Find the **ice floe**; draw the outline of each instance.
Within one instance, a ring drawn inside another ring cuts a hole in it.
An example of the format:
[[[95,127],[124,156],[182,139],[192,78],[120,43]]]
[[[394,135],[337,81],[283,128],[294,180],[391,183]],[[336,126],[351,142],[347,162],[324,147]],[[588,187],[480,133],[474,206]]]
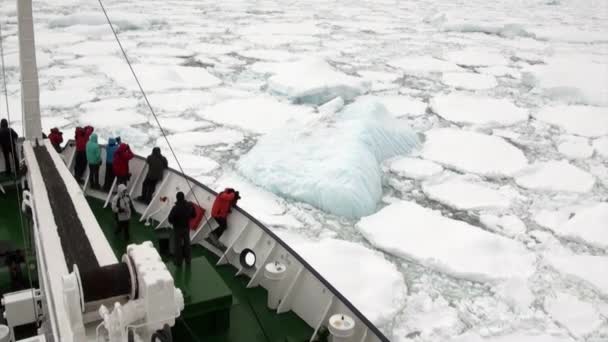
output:
[[[581,337],[590,333],[597,329],[602,324],[602,320],[597,311],[591,303],[583,301],[568,293],[558,292],[557,294],[546,297],[544,302],[544,306],[550,316],[561,324],[577,337]]]
[[[207,157],[199,155],[189,153],[177,152],[176,154],[179,161],[179,165],[173,156],[172,154],[167,154],[167,158],[169,163],[169,166],[177,170],[180,170],[179,167],[180,164],[185,174],[194,177],[206,174],[218,168],[219,164],[215,161]]]
[[[600,248],[608,248],[608,203],[599,203],[586,206],[569,214],[565,211],[563,211],[561,223],[558,216],[556,222],[548,222],[552,224],[548,228],[552,229],[558,235],[585,243]],[[569,219],[564,220],[567,213]]]
[[[608,69],[605,59],[601,63],[587,55],[562,55],[548,59],[546,64],[535,65],[531,66],[526,70],[534,76],[532,84],[538,86],[548,95],[557,99],[561,99],[571,102],[604,106],[608,105],[608,87],[604,86],[608,83]]]
[[[593,155],[593,147],[589,145],[588,139],[580,137],[572,136],[566,136],[561,139],[562,140],[558,145],[558,151],[565,156],[571,159],[587,159]]]
[[[526,224],[518,217],[514,215],[498,215],[486,213],[479,214],[479,220],[482,225],[489,229],[493,231],[498,232],[510,237],[516,237],[520,236],[526,232]]]
[[[608,277],[606,277],[606,271],[608,268],[608,257],[604,256],[597,256],[585,254],[575,254],[553,253],[548,252],[543,255],[545,261],[559,272],[573,279],[582,281],[601,293],[605,296],[608,295]]]
[[[317,105],[325,102],[339,96],[347,101],[366,92],[369,88],[369,83],[363,79],[353,76],[348,75],[338,71],[321,58],[309,58],[298,61],[284,64],[278,66],[276,74],[268,79],[269,91],[286,96],[295,103],[305,103]]]
[[[316,121],[307,124],[290,125],[284,129],[278,130],[261,138],[253,149],[238,162],[238,170],[251,181],[273,192],[285,197],[309,203],[319,208],[338,215],[354,218],[372,214],[382,194],[380,162],[396,155],[409,153],[418,143],[417,135],[404,123],[393,118],[380,103],[370,100],[362,100],[354,102],[332,118],[336,122]]]
[[[464,50],[454,51],[446,53],[446,59],[458,65],[469,66],[482,66],[503,65],[508,64],[508,60],[500,53],[479,49],[466,49]]]
[[[508,208],[511,204],[510,198],[504,195],[501,191],[494,189],[487,184],[469,181],[458,177],[454,177],[439,183],[428,182],[423,184],[423,192],[431,199],[439,202],[447,206],[460,210],[500,209]]]
[[[211,131],[203,131],[178,133],[166,136],[172,146],[179,150],[191,151],[196,146],[209,146],[223,144],[232,145],[244,140],[244,135],[237,131],[224,128],[218,128]],[[166,146],[165,138],[161,137],[157,141],[157,145],[162,146]]]
[[[522,24],[514,23],[496,23],[478,22],[462,20],[449,20],[441,25],[441,28],[445,31],[451,32],[474,33],[483,33],[506,38],[527,37],[533,37],[536,35],[528,31]]]
[[[212,124],[208,122],[200,121],[178,117],[159,117],[158,119],[162,127],[166,130],[173,133],[178,133],[197,130],[204,128],[212,126]]]
[[[198,113],[200,117],[218,123],[230,126],[238,127],[256,133],[267,133],[286,124],[289,120],[295,120],[300,122],[304,122],[310,119],[311,109],[307,107],[294,105],[280,101],[270,96],[258,96],[250,98],[238,98],[226,100],[210,106],[204,109]]]
[[[134,68],[142,85],[146,91],[162,91],[172,89],[178,89],[207,88],[221,84],[221,80],[211,74],[204,68],[180,66],[165,66],[149,64],[134,64]],[[132,75],[126,70],[119,68],[106,68],[104,71],[120,86],[130,90],[139,90]]]
[[[600,138],[594,140],[593,142],[593,146],[596,152],[601,156],[608,159],[608,136]]]
[[[391,160],[389,166],[390,171],[400,176],[417,180],[426,179],[440,174],[443,170],[442,166],[434,162],[422,159],[407,157],[401,157]]]
[[[465,172],[469,172],[490,177],[498,177],[511,176],[522,169],[527,165],[527,160],[523,152],[507,142],[502,138],[469,131],[445,128],[426,131],[426,140],[423,146],[422,155],[425,159],[429,159],[454,169]]]
[[[528,189],[544,191],[560,191],[580,193],[589,192],[593,187],[595,183],[595,178],[587,172],[565,161],[550,161],[546,162],[541,162],[530,165],[527,169],[523,170],[515,179],[516,183],[520,186]]]
[[[326,279],[354,304],[370,321],[379,326],[383,326],[391,321],[400,309],[407,293],[407,289],[401,274],[395,266],[386,260],[382,254],[355,243],[336,239],[323,239],[319,241],[313,241],[305,240],[292,234],[280,234],[290,245]]]
[[[461,123],[489,126],[506,126],[527,120],[529,115],[527,110],[516,106],[510,101],[506,99],[500,99],[460,93],[450,93],[448,94],[435,96],[431,101],[430,105],[433,112],[450,121]]]
[[[364,96],[366,97],[375,98],[385,106],[390,113],[397,117],[409,116],[414,117],[424,115],[426,112],[427,104],[423,101],[406,96],[402,95],[374,95],[372,96]]]
[[[539,332],[515,332],[500,336],[494,336],[482,337],[478,334],[474,333],[466,333],[456,338],[450,340],[447,342],[575,342],[570,337],[564,334],[558,335]]]
[[[412,202],[401,201],[389,205],[373,215],[361,219],[356,225],[365,237],[375,246],[389,253],[418,262],[454,276],[476,281],[490,281],[515,277],[528,277],[535,271],[535,257],[520,243],[486,231],[462,221],[446,218],[438,212],[421,206]]]
[[[390,65],[403,71],[405,74],[417,76],[425,76],[430,73],[455,72],[465,70],[453,63],[443,60],[428,56],[409,56],[388,62]]]
[[[488,89],[496,87],[498,83],[493,75],[481,74],[469,72],[447,72],[442,75],[442,82],[447,85],[458,89],[479,90]]]
[[[585,106],[575,105],[569,106],[565,105],[545,107],[543,108],[533,116],[537,119],[558,126],[570,133],[582,136],[591,137],[596,137],[608,135],[608,108],[604,107]]]

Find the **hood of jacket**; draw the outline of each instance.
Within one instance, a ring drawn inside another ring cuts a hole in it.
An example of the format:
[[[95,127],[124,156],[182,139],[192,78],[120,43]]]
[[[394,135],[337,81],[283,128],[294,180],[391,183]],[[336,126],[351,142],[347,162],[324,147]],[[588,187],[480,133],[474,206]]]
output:
[[[98,144],[98,139],[97,134],[93,133],[89,138],[89,142],[94,144]]]
[[[0,123],[0,128],[8,128],[8,121],[6,119],[2,119]]]
[[[116,140],[115,138],[111,137],[108,140],[108,146],[113,146],[117,145]]]

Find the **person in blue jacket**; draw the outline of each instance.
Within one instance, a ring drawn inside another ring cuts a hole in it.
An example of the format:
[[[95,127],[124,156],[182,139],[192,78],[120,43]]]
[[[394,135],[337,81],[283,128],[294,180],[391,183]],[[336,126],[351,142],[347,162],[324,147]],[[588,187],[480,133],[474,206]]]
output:
[[[114,153],[118,147],[118,144],[115,138],[111,137],[108,139],[108,143],[106,147],[106,164],[104,184],[103,188],[105,192],[109,192],[115,177],[113,170],[113,157]]]
[[[90,137],[86,145],[86,158],[89,166],[90,182],[92,189],[100,189],[99,176],[99,169],[102,161],[101,156],[101,150],[97,140],[97,136],[94,132]]]

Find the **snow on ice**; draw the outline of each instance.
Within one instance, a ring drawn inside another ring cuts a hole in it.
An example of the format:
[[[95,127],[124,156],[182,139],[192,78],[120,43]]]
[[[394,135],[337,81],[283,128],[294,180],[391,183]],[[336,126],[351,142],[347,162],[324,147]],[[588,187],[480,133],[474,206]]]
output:
[[[593,146],[596,152],[601,156],[608,159],[608,136],[600,138],[594,140],[593,142]]]
[[[218,128],[211,131],[202,131],[178,133],[167,136],[167,137],[171,144],[171,146],[178,150],[189,152],[193,150],[195,146],[209,146],[223,144],[232,145],[244,140],[244,135],[237,131],[224,128]],[[157,141],[157,145],[166,148],[166,140],[161,136]]]
[[[516,332],[501,336],[481,337],[480,335],[473,333],[467,333],[454,339],[449,340],[448,342],[574,342],[570,337],[563,334],[559,335],[552,335],[547,333],[533,332]]]
[[[443,170],[442,166],[434,162],[422,159],[407,157],[399,157],[392,160],[389,165],[390,171],[400,176],[417,180],[426,179],[440,174]]]
[[[391,254],[415,261],[454,276],[475,281],[492,281],[518,277],[526,278],[535,271],[535,256],[518,242],[486,231],[462,221],[446,218],[438,212],[411,202],[402,201],[388,205],[375,214],[363,218],[356,224],[362,234],[375,246]]]
[[[430,182],[424,183],[422,188],[427,197],[450,207],[460,210],[500,209],[505,209],[509,207],[511,203],[510,198],[502,193],[498,190],[494,189],[487,184],[467,180],[460,177],[453,177],[438,183]]]
[[[419,145],[417,137],[406,124],[393,118],[380,103],[370,100],[360,100],[351,104],[335,116],[335,122],[317,121],[306,124],[292,125],[262,137],[253,149],[238,162],[238,169],[243,175],[264,188],[285,197],[306,202],[331,213],[352,218],[356,218],[373,213],[382,194],[381,172],[380,163],[384,160],[399,154],[406,154]]]
[[[429,159],[459,171],[469,172],[489,177],[500,177],[511,176],[522,169],[527,165],[527,160],[523,152],[499,137],[468,131],[446,128],[440,128],[426,132],[426,139],[422,151],[422,155],[425,159]]]
[[[508,100],[461,93],[450,93],[448,94],[435,96],[431,101],[431,109],[437,114],[447,120],[454,122],[479,125],[488,126],[507,126],[528,120],[528,111],[522,108],[516,106]]]
[[[448,52],[446,55],[446,59],[458,65],[467,66],[482,66],[503,65],[508,64],[508,61],[502,54],[495,52],[479,49],[466,49],[464,50]]]
[[[346,101],[350,100],[362,94],[368,90],[369,86],[368,82],[358,77],[348,75],[338,71],[328,64],[325,60],[318,58],[310,58],[294,62],[278,65],[276,74],[268,79],[269,91],[286,96],[295,103],[321,104],[339,96]]]
[[[193,88],[206,88],[216,86],[221,84],[221,80],[211,74],[204,68],[180,66],[164,66],[149,64],[134,64],[133,67],[137,73],[141,83],[146,91],[164,91],[172,89]],[[138,88],[133,77],[127,70],[120,68],[108,68],[103,70],[120,86],[133,91],[138,91]]]
[[[585,159],[590,158],[593,154],[594,149],[589,144],[588,139],[580,137],[574,136],[564,136],[558,146],[558,151],[565,156],[571,159]]]
[[[550,161],[546,162],[541,162],[530,165],[527,169],[523,170],[515,179],[516,183],[520,186],[528,189],[544,191],[563,191],[568,192],[583,193],[591,191],[595,183],[594,176],[583,170],[565,161]]]
[[[496,87],[498,83],[493,75],[473,73],[471,72],[450,72],[442,74],[442,82],[447,85],[453,87],[457,89],[478,90],[490,89]]]
[[[562,105],[543,108],[533,116],[537,119],[558,126],[570,133],[582,136],[591,137],[596,137],[608,135],[608,108],[604,107],[584,106],[571,106]]]
[[[411,98],[407,96],[401,95],[382,95],[378,96],[374,95],[375,96],[364,96],[366,97],[375,98],[385,106],[390,113],[397,117],[409,116],[414,117],[424,115],[426,112],[427,104],[420,100]]]
[[[294,235],[284,233],[279,235],[322,275],[354,304],[371,321],[381,327],[390,322],[401,308],[407,294],[407,289],[403,277],[394,265],[386,260],[382,254],[355,243],[336,239],[323,239],[319,241],[310,241]]]

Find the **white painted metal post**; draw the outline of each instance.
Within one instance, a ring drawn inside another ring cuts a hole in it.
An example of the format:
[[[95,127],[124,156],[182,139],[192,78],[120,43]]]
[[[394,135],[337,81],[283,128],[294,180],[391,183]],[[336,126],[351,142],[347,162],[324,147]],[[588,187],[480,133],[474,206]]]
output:
[[[32,6],[32,0],[17,0],[18,29],[19,39],[20,73],[21,71],[21,95],[23,126],[25,134],[25,138],[31,140],[42,137],[42,131],[40,114],[39,93],[39,84],[36,60]]]

